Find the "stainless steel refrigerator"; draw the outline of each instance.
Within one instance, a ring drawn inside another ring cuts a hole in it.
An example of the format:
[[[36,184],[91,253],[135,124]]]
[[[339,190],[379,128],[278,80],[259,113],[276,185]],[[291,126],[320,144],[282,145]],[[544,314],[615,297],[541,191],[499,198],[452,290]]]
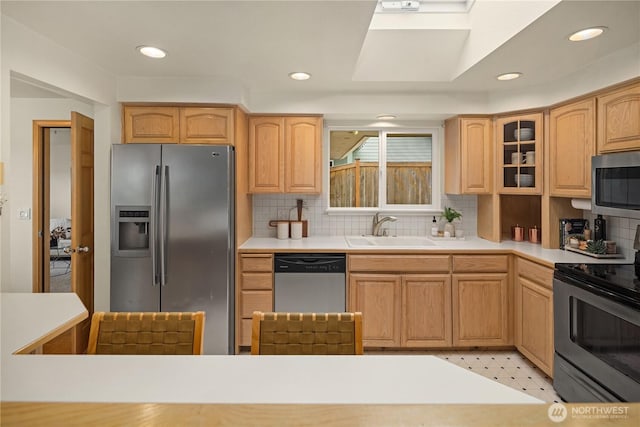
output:
[[[112,146],[111,177],[111,311],[206,311],[204,347],[205,354],[232,354],[234,350],[234,150],[231,146],[162,144],[117,144]]]

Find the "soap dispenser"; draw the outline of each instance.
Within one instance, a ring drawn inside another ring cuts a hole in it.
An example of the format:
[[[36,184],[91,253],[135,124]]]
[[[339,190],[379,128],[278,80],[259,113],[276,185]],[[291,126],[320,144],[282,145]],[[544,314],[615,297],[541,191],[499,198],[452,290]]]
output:
[[[435,216],[433,216],[431,231],[431,235],[434,237],[437,237],[438,235],[438,225]]]

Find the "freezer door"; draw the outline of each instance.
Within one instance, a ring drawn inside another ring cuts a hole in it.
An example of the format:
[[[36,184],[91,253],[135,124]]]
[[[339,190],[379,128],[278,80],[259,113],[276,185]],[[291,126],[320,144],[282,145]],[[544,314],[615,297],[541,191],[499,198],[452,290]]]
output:
[[[161,311],[205,311],[206,315],[204,347],[205,354],[229,354],[233,351],[234,263],[233,209],[234,181],[234,154],[232,146],[211,146],[163,145],[162,179],[164,187],[162,201],[167,206],[166,217],[161,220],[161,238],[164,242],[163,283],[161,294]]]
[[[112,311],[160,311],[160,288],[154,269],[153,256],[157,248],[157,241],[154,231],[157,219],[157,197],[158,173],[161,162],[161,146],[154,144],[114,144],[112,148],[111,171],[111,274],[110,307]],[[146,212],[148,217],[141,216],[140,221],[136,221],[135,215],[142,215]]]

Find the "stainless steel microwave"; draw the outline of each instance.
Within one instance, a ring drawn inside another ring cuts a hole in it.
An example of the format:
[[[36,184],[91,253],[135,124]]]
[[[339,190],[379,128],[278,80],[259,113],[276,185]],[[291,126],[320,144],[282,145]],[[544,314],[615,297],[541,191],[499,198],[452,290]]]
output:
[[[640,219],[640,151],[613,153],[592,157],[592,212],[598,214]]]

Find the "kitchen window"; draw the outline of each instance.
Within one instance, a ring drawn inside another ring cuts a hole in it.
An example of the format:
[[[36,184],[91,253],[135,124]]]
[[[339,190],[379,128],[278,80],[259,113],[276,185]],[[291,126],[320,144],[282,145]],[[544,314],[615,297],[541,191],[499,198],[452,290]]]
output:
[[[376,211],[380,210],[393,211],[416,211],[427,212],[440,210],[440,177],[441,171],[439,133],[439,129],[415,129],[405,130],[391,129],[351,128],[347,129],[329,128],[329,211]]]

